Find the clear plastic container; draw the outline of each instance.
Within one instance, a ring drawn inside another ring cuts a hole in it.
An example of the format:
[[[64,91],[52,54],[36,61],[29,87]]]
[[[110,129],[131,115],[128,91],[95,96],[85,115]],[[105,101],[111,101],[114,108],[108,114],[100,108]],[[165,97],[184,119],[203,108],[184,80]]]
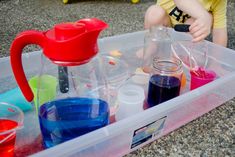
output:
[[[23,156],[30,155],[37,157],[46,157],[50,156],[65,157],[75,157],[79,156],[83,157],[98,156],[121,156],[129,153],[161,137],[199,117],[224,103],[235,96],[235,81],[235,64],[234,60],[235,54],[234,50],[227,49],[208,42],[208,68],[215,69],[218,76],[216,80],[198,88],[192,91],[186,91],[179,96],[170,100],[117,122],[69,141],[46,150],[41,149],[40,135],[37,118],[33,112],[25,112],[25,127],[17,133],[16,149],[16,153]],[[135,55],[137,51],[143,47],[144,36],[145,32],[137,32],[133,33],[110,37],[99,40],[100,52],[107,54],[113,50],[120,50],[123,54],[122,58],[130,65],[130,72],[134,73],[136,69],[140,66],[141,60]],[[9,58],[0,58],[0,67],[4,67],[1,72],[0,81],[1,88],[0,92],[2,93],[8,90],[16,87],[11,71],[9,63]],[[27,76],[31,76],[38,72],[37,64],[40,67],[39,57],[39,53],[35,52],[28,55],[24,55],[23,60],[27,75]],[[191,38],[187,35],[169,30],[170,33],[175,40],[184,40]],[[187,72],[186,72],[187,82],[190,76]],[[31,65],[33,61],[34,66]]]
[[[124,119],[131,116],[143,111],[144,102],[145,98],[145,93],[144,88],[139,85],[139,84],[132,82],[132,76],[129,81],[128,81],[124,84],[118,89],[117,100],[118,107],[115,116],[116,121],[118,121],[122,119]]]

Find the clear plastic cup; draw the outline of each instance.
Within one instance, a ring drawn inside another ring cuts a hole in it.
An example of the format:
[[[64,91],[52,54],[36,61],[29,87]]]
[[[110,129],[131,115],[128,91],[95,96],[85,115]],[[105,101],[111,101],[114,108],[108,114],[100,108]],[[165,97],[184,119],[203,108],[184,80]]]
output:
[[[145,97],[144,93],[144,89],[140,86],[135,85],[131,84],[127,84],[127,85],[121,87],[118,92],[118,96],[117,101],[119,106],[117,112],[115,116],[116,120],[120,120],[140,112],[143,111],[143,105]]]
[[[23,123],[24,115],[22,111],[17,107],[13,105],[8,104],[4,102],[0,102],[0,156],[3,157],[13,157],[14,155],[14,151],[16,135],[16,131],[22,128],[23,127]]]
[[[184,67],[188,69],[189,70],[193,69],[197,67],[207,68],[208,62],[208,54],[207,56],[208,50],[208,46],[206,41],[202,41],[200,42],[194,43],[190,41],[176,41],[171,45],[172,53],[173,51],[173,56],[181,60]]]
[[[115,115],[115,119],[118,121],[127,117],[131,116],[144,110],[144,102],[147,88],[149,77],[149,75],[147,74],[135,74],[127,80],[118,90],[117,100],[117,104],[118,106],[117,111]]]
[[[116,104],[117,97],[117,93],[118,89],[121,85],[125,83],[125,82],[130,76],[129,67],[127,63],[123,60],[119,58],[117,58],[107,55],[101,55],[100,58],[102,62],[104,68],[103,73],[105,76],[107,83],[108,87],[107,90],[109,91],[105,92],[109,95],[109,101],[110,111],[110,115],[113,116],[115,115],[117,108],[117,102]]]

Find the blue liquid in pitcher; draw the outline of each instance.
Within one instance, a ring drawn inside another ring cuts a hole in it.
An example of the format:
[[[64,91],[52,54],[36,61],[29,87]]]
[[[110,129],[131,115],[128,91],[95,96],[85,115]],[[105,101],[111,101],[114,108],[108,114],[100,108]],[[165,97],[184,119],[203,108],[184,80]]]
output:
[[[165,76],[157,75],[153,75],[150,79],[149,83],[148,96],[147,100],[148,104],[148,107],[152,107],[166,101],[171,99],[179,95],[180,92],[181,82],[178,78],[171,76]]]
[[[51,147],[64,142],[82,135],[102,127],[106,126],[109,122],[109,109],[108,104],[104,101],[99,99],[85,98],[65,98],[67,99],[62,99],[46,103],[41,106],[39,110],[39,118],[41,131],[43,136],[44,146],[47,148]]]

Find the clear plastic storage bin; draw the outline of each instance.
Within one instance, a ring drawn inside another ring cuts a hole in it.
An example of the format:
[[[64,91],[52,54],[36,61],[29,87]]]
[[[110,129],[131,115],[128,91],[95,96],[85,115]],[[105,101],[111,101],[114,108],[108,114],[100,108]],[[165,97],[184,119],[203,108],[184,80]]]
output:
[[[156,106],[134,115],[82,136],[46,150],[43,150],[40,140],[41,139],[38,119],[33,110],[25,113],[24,128],[17,133],[16,152],[16,156],[25,155],[31,155],[35,157],[46,157],[51,156],[62,157],[79,156],[83,157],[98,156],[102,157],[117,156],[122,156],[147,144],[161,137],[199,117],[222,104],[235,96],[235,64],[234,60],[235,56],[235,51],[225,48],[216,45],[208,42],[209,50],[208,55],[209,57],[208,66],[216,71],[219,76],[219,78],[212,82],[192,91],[185,90],[181,95],[175,98]],[[99,40],[100,53],[109,53],[114,50],[119,50],[122,54],[121,58],[126,61],[130,66],[130,71],[133,72],[141,65],[141,60],[136,56],[136,52],[143,48],[144,37],[145,31],[131,33],[105,38]],[[11,71],[8,57],[0,59],[1,74],[0,77],[0,93],[16,87],[16,84]],[[40,52],[34,52],[29,54],[24,54],[23,61],[26,72],[28,78],[38,73],[40,65]],[[183,40],[191,38],[188,35],[175,32],[170,29],[171,34],[175,40]]]

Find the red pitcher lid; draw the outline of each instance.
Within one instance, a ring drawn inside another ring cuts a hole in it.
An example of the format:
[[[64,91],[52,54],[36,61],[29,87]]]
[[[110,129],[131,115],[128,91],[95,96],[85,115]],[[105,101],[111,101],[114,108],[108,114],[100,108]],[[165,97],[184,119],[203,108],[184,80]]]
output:
[[[82,64],[87,62],[97,54],[98,50],[97,41],[99,33],[108,26],[105,22],[95,18],[90,19],[83,19],[79,21],[72,23],[63,23],[55,25],[52,29],[45,32],[46,41],[44,44],[43,51],[46,56],[55,63],[61,65],[77,65]]]
[[[59,40],[64,41],[62,40],[67,40],[76,36],[85,32],[86,31],[85,24],[81,23],[60,23],[62,24],[58,24],[54,26],[54,34],[50,33],[49,32],[49,31],[46,33],[47,37],[53,39],[54,37],[54,40]]]

